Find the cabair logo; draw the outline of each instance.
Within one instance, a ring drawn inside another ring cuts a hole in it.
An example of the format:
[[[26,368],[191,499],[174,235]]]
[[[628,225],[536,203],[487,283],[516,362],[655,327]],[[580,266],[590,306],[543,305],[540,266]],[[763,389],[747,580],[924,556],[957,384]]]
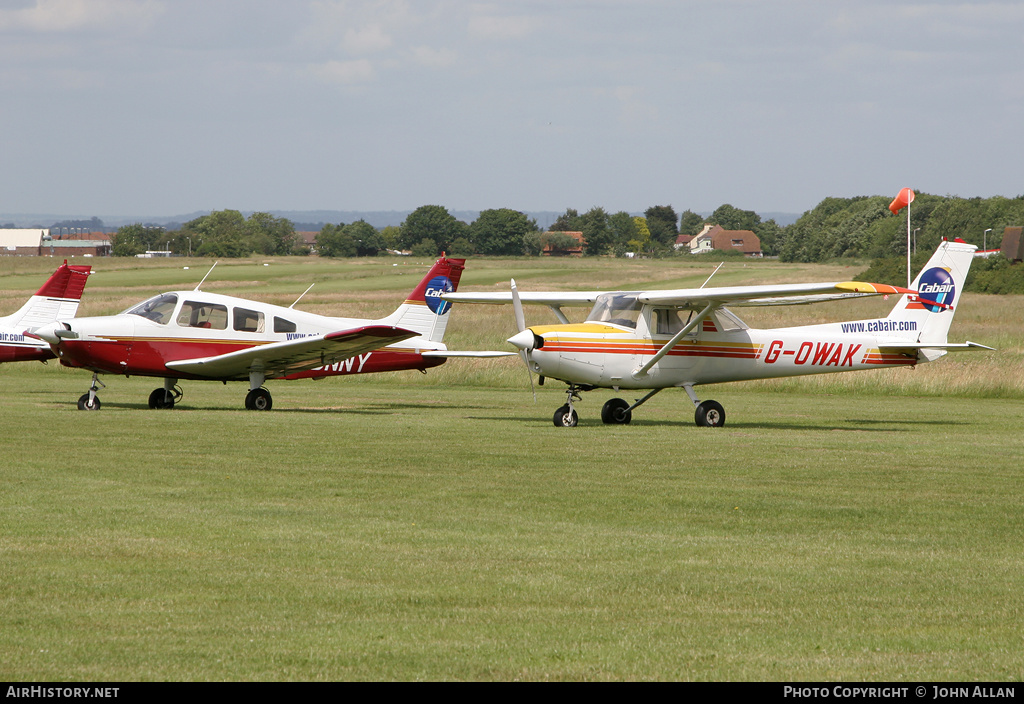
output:
[[[424,295],[426,303],[429,309],[437,315],[442,315],[448,312],[451,306],[450,302],[446,301],[441,298],[441,294],[452,292],[454,288],[450,280],[444,276],[437,276],[430,280],[428,284]]]
[[[929,312],[939,312],[950,309],[955,296],[955,284],[949,272],[943,268],[935,267],[922,274],[918,288],[920,301]]]

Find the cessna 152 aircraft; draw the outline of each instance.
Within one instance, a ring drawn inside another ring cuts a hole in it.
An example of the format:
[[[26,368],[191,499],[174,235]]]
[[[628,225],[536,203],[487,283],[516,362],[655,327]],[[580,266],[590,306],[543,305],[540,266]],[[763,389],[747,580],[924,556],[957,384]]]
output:
[[[84,288],[91,270],[91,266],[69,266],[65,260],[34,295],[15,313],[0,319],[0,362],[25,361],[37,360],[44,361],[54,358],[54,354],[44,341],[25,335],[26,330],[30,331],[60,319],[75,318]]]
[[[519,333],[509,339],[532,372],[568,383],[567,402],[554,413],[554,425],[571,428],[579,421],[573,402],[581,399],[579,392],[599,388],[651,390],[632,404],[617,397],[606,402],[601,412],[603,423],[629,424],[634,410],[666,387],[683,387],[696,407],[695,421],[698,426],[718,427],[725,424],[725,411],[719,402],[698,399],[693,387],[720,382],[906,366],[936,360],[950,350],[993,349],[975,343],[947,344],[947,335],[976,247],[959,241],[942,242],[913,284],[913,290],[886,285],[855,282],[768,285],[669,290],[558,293],[518,292],[513,281],[510,293],[452,293],[442,296],[447,301],[481,303],[513,303]],[[902,295],[887,318],[763,330],[751,329],[725,306],[785,305],[884,294]],[[561,321],[561,325],[525,326],[522,303],[548,306]],[[561,306],[593,305],[591,312],[584,323],[571,324],[561,310]]]
[[[162,293],[117,315],[63,320],[34,330],[34,336],[47,342],[64,365],[93,370],[93,385],[79,400],[78,409],[95,410],[101,407],[96,393],[99,373],[162,377],[164,384],[149,395],[149,408],[171,408],[181,398],[180,379],[249,380],[250,390],[245,400],[247,410],[270,410],[273,398],[263,384],[267,378],[320,378],[328,376],[428,368],[443,364],[447,356],[495,356],[506,353],[448,351],[442,342],[452,304],[440,299],[440,294],[457,290],[465,260],[441,257],[405,301],[390,316],[377,320],[329,317],[273,305],[195,290]]]

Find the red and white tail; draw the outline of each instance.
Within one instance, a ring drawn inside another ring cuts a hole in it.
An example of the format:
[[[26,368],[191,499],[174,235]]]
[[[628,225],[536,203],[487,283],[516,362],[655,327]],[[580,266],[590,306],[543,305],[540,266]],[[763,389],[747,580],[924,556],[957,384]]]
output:
[[[441,342],[444,336],[452,303],[441,298],[442,294],[456,291],[465,265],[465,259],[454,259],[441,256],[409,296],[393,313],[381,322],[415,331],[432,342]]]
[[[69,266],[65,260],[34,295],[15,313],[0,320],[5,326],[30,330],[61,319],[70,319],[75,317],[89,275],[91,271],[91,266]]]

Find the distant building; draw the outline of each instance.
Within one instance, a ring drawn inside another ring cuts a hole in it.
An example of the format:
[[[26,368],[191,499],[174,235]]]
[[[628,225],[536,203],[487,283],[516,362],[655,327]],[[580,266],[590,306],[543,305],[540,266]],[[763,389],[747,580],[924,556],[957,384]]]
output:
[[[27,229],[0,229],[0,255],[13,256],[43,256],[64,257],[87,256],[109,256],[111,247],[108,234],[100,232],[79,232],[74,234],[74,240],[70,235],[53,237],[49,229],[29,228]]]
[[[1014,227],[1005,227],[1001,250],[1003,256],[1012,262],[1019,262],[1024,260],[1024,227],[1018,226]]]
[[[763,257],[759,239],[755,233],[749,230],[726,230],[718,225],[705,224],[703,230],[695,236],[685,235],[679,235],[674,246],[677,250],[688,245],[691,254],[702,254],[716,250],[727,251],[738,251],[749,257]]]

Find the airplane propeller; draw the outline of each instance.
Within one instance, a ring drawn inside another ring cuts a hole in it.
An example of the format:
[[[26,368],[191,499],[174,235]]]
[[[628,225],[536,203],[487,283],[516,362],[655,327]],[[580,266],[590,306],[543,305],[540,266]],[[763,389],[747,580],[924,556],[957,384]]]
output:
[[[536,392],[533,380],[533,375],[530,366],[529,352],[535,348],[535,334],[526,327],[525,318],[522,305],[514,279],[511,279],[511,292],[513,309],[518,333],[506,340],[511,344],[519,349],[519,354],[526,366],[535,403],[536,403]]]

